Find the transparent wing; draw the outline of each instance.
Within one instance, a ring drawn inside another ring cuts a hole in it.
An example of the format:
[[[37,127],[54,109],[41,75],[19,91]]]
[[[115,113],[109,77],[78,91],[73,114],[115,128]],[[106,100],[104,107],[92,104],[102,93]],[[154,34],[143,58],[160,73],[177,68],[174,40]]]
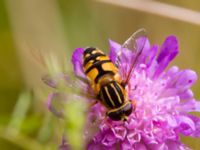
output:
[[[117,54],[117,58],[115,63],[118,68],[120,69],[122,78],[125,85],[128,83],[137,64],[139,60],[144,48],[147,41],[146,30],[142,28],[133,33],[124,43],[121,47]]]

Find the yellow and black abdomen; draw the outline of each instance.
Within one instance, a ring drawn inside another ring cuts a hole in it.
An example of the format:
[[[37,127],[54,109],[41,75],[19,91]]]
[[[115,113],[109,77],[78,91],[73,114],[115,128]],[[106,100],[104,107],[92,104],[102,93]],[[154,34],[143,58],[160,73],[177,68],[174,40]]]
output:
[[[117,73],[117,69],[113,63],[111,61],[108,56],[105,55],[101,50],[94,48],[91,47],[86,49],[85,48],[83,62],[84,71],[87,76],[92,84],[98,84],[99,80],[105,75],[109,75],[113,76]]]
[[[124,104],[125,99],[124,94],[124,90],[121,86],[120,84],[115,81],[112,81],[108,83],[107,84],[102,86],[100,90],[100,93],[99,94],[101,102],[106,106],[111,109],[118,108]]]
[[[128,116],[132,113],[133,108],[131,102],[127,100],[127,96],[125,88],[118,72],[118,70],[116,67],[109,58],[109,57],[104,54],[101,50],[94,48],[91,47],[84,50],[83,63],[84,71],[86,75],[90,81],[92,88],[93,88],[99,102],[100,102],[105,106],[107,107],[108,111],[106,112],[107,116],[113,120],[118,121],[118,120],[122,120],[126,121]]]

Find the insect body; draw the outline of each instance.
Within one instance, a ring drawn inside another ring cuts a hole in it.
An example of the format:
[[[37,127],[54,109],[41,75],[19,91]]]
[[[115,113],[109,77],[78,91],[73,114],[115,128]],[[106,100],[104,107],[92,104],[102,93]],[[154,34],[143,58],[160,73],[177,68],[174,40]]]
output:
[[[144,29],[140,29],[131,35],[125,42],[121,47],[117,54],[117,58],[114,63],[100,50],[96,48],[90,47],[85,50],[83,56],[83,65],[84,71],[89,80],[99,102],[101,103],[108,109],[107,114],[112,120],[122,120],[126,121],[128,117],[132,112],[135,108],[135,100],[128,100],[127,92],[125,88],[129,81],[132,75],[134,69],[141,55],[145,45],[146,41],[146,35]],[[133,58],[131,55],[131,62],[125,64],[128,66],[125,66],[120,63],[121,61],[123,50],[130,50],[134,53]],[[121,76],[119,73],[118,68],[121,68],[121,70],[125,70]]]
[[[91,47],[84,50],[84,69],[85,73],[89,79],[93,89],[100,103],[102,103],[108,110],[107,115],[113,120],[127,120],[127,116],[128,116],[132,113],[133,107],[131,103],[127,98],[125,87],[123,86],[123,82],[120,77],[118,71],[118,69],[112,62],[101,50]]]

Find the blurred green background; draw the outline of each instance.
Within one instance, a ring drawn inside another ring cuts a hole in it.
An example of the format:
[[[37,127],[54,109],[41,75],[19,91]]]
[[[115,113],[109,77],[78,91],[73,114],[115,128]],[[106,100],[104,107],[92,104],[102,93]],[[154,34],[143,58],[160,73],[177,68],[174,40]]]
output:
[[[48,111],[46,107],[47,87],[42,83],[40,78],[47,70],[37,58],[38,51],[45,55],[52,54],[57,56],[71,68],[70,57],[74,48],[78,47],[95,46],[108,51],[108,39],[110,38],[121,43],[136,30],[143,27],[147,29],[147,32],[151,42],[161,44],[167,35],[173,34],[178,37],[180,45],[180,53],[173,63],[177,65],[182,69],[186,68],[190,68],[194,70],[200,75],[200,64],[199,60],[200,54],[200,24],[184,21],[180,21],[181,18],[173,18],[161,16],[159,12],[153,13],[148,13],[148,4],[146,8],[147,11],[133,9],[105,3],[93,0],[89,1],[81,0],[20,0],[15,1],[9,0],[0,0],[0,52],[1,50],[0,60],[0,149],[10,150],[33,149],[56,149],[57,145],[61,139],[56,137],[61,136],[62,131],[59,132],[59,126],[55,118]],[[173,6],[186,8],[197,12],[200,11],[200,2],[193,0],[166,0],[161,2]],[[200,140],[186,137],[182,140],[193,149],[200,149],[198,147]],[[196,100],[200,98],[199,87],[200,89],[200,81],[197,81],[193,88]],[[200,13],[196,19],[200,21]],[[126,0],[122,1],[126,4]]]

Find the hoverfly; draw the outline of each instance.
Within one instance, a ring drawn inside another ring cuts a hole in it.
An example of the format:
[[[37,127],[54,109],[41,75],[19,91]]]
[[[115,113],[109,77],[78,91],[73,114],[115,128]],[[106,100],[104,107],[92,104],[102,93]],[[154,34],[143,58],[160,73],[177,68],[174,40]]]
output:
[[[85,49],[83,56],[83,64],[84,72],[87,77],[92,88],[96,96],[97,101],[104,105],[107,109],[106,115],[111,119],[115,121],[121,120],[126,121],[129,115],[135,110],[136,106],[136,101],[128,99],[126,87],[128,84],[139,59],[143,51],[146,42],[146,38],[145,29],[140,29],[132,34],[125,42],[117,52],[116,60],[113,62],[107,55],[97,48],[91,47]],[[129,51],[129,53],[134,54],[131,58],[130,62],[123,64],[121,59],[127,59],[122,56],[124,51]],[[121,70],[121,73],[118,71]]]

